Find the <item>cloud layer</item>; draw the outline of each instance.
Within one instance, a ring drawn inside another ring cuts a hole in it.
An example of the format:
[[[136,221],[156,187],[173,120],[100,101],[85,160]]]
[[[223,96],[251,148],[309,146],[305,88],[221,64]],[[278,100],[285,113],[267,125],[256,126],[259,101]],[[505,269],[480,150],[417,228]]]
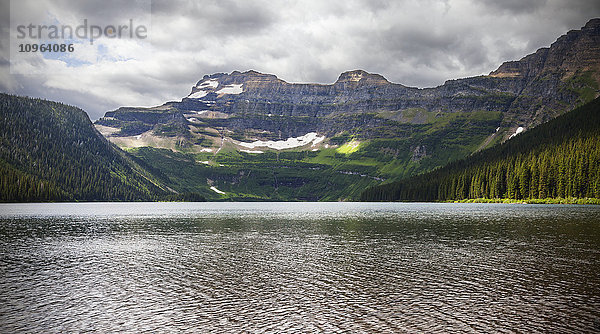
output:
[[[80,106],[95,120],[106,111],[125,105],[148,106],[182,98],[204,74],[252,69],[273,74],[289,82],[333,83],[341,72],[354,69],[362,69],[385,76],[388,80],[410,86],[427,87],[441,85],[445,80],[490,73],[504,61],[519,59],[541,47],[548,46],[558,37],[571,29],[579,29],[591,18],[600,16],[600,4],[592,0],[536,0],[526,1],[430,0],[278,1],[235,1],[231,0],[173,1],[152,0],[150,41],[103,39],[92,45],[78,45],[77,63],[32,55],[32,66],[39,66],[35,74],[11,74],[9,67],[9,34],[8,0],[1,1],[0,90],[17,94],[48,98]],[[109,22],[126,18],[139,8],[129,5],[107,5],[105,1],[86,1],[43,0],[31,2],[43,17],[51,7],[62,18],[80,19],[87,18],[96,22]],[[114,0],[115,4],[128,3]]]

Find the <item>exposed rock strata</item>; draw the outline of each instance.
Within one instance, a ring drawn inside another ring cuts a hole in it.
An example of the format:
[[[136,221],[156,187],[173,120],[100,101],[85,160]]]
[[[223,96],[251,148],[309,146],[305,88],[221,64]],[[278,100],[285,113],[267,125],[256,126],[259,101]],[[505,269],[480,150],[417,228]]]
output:
[[[439,87],[420,89],[391,83],[382,76],[358,70],[342,73],[334,84],[298,84],[288,83],[272,75],[254,71],[207,75],[194,86],[188,96],[179,102],[169,102],[157,108],[122,108],[106,113],[106,117],[99,120],[98,124],[122,128],[119,135],[136,135],[152,129],[159,135],[176,135],[186,137],[190,123],[212,129],[226,129],[243,137],[251,129],[253,134],[264,133],[263,139],[271,139],[275,136],[284,138],[299,136],[315,131],[330,137],[345,131],[369,138],[390,136],[383,128],[405,123],[403,113],[412,110],[419,110],[421,117],[407,124],[421,124],[425,121],[422,115],[433,115],[429,122],[435,122],[435,115],[481,111],[497,111],[503,114],[502,120],[490,129],[491,135],[498,126],[502,130],[496,135],[506,139],[519,127],[531,128],[599,95],[598,84],[600,80],[600,19],[592,19],[580,30],[568,32],[551,45],[521,59],[504,63],[496,70],[487,75],[448,81]]]

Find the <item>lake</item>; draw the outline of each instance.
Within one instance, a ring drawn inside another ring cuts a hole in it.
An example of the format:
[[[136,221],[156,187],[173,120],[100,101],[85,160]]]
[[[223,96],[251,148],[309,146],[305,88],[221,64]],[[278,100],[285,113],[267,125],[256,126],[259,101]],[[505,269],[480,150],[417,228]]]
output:
[[[600,331],[600,206],[479,204],[365,203],[51,203],[47,204],[0,204],[0,332],[60,333],[85,331],[142,333],[221,332],[290,332],[364,333],[385,332],[541,332],[580,333]]]

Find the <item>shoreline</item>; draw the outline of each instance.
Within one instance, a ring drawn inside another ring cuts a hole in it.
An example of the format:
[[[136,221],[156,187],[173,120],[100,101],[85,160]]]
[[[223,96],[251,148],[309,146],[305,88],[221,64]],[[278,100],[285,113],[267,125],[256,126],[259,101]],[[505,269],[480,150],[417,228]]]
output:
[[[444,201],[446,203],[495,203],[518,204],[564,204],[587,205],[600,205],[600,198],[556,198],[534,199],[504,199],[498,198],[494,199],[482,198],[477,198],[475,199],[454,200]]]

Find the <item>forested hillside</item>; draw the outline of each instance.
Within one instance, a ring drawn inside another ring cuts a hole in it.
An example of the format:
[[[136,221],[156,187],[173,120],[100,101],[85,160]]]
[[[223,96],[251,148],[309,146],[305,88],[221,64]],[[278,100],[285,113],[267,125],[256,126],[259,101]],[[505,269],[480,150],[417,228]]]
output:
[[[511,199],[576,198],[600,198],[600,97],[593,101],[551,121],[519,135],[503,144],[478,153],[469,157],[428,173],[396,182],[367,189],[361,196],[362,201],[394,201],[398,200],[417,201],[435,201],[458,200],[481,198],[494,199],[504,198]]]
[[[146,171],[137,161],[111,144],[97,132],[84,111],[78,108],[50,101],[0,94],[0,201],[20,201],[107,200],[154,200],[165,193],[153,175]]]

